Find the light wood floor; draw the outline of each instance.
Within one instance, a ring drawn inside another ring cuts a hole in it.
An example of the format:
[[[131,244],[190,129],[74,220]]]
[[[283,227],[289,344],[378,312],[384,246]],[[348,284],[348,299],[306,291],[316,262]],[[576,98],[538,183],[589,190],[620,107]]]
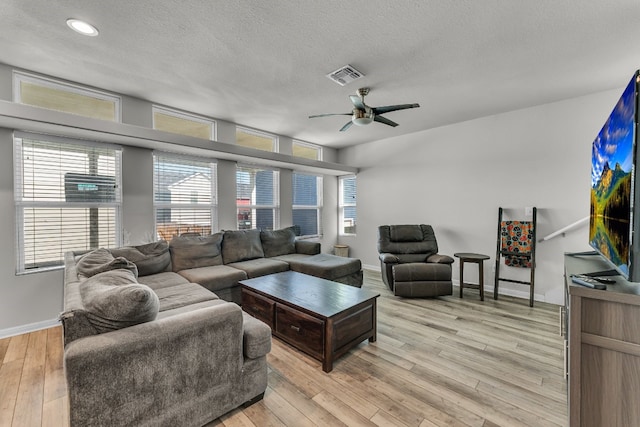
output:
[[[558,330],[558,306],[535,302],[535,308],[529,308],[526,300],[502,297],[496,303],[490,294],[480,303],[477,290],[465,290],[464,300],[454,296],[435,299],[403,299],[393,296],[381,282],[379,273],[366,271],[364,287],[381,292],[378,304],[378,339],[376,343],[365,342],[337,361],[331,374],[323,373],[320,363],[274,339],[272,352],[268,356],[269,370],[268,388],[262,401],[248,408],[233,411],[207,426],[357,426],[361,425],[430,427],[435,426],[567,426],[566,385],[563,375],[562,339]],[[0,426],[68,426],[67,399],[62,366],[61,328],[50,329],[0,340]]]

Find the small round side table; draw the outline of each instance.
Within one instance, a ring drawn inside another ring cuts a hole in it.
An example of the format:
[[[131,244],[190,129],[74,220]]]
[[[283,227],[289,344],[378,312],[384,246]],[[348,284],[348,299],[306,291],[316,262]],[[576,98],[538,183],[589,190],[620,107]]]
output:
[[[460,259],[460,298],[463,298],[463,288],[466,287],[475,289],[479,289],[480,299],[482,301],[484,301],[483,266],[484,261],[490,258],[489,256],[483,254],[473,253],[465,253],[461,252],[459,253],[455,253],[454,256]],[[464,273],[464,262],[474,263],[478,264],[479,272],[479,282],[477,285],[475,284],[464,283],[463,275]]]

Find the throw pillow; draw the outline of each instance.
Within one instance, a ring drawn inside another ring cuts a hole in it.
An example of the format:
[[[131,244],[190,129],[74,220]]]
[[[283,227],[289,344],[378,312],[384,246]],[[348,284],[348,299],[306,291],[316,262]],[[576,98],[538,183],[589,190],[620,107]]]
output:
[[[97,274],[108,271],[118,269],[125,269],[130,270],[136,278],[138,274],[136,265],[125,258],[121,257],[114,257],[109,250],[102,248],[92,251],[82,256],[78,261],[76,265],[78,274],[85,277],[91,277]]]
[[[172,267],[173,271],[179,271],[194,268],[222,265],[221,245],[222,239],[222,232],[207,236],[174,236],[169,244]]]
[[[259,258],[263,258],[264,254],[260,237],[260,231],[256,229],[251,230],[247,230],[225,231],[222,243],[222,254],[225,265],[226,264]]]
[[[135,264],[137,268],[139,276],[146,276],[166,271],[171,261],[168,242],[163,240],[141,245],[118,248],[109,250],[114,257],[123,257]]]
[[[264,230],[260,232],[260,237],[265,257],[273,257],[283,255],[291,254],[296,252],[295,243],[295,234],[294,227],[289,227],[283,229],[270,231]]]
[[[97,274],[86,280],[80,287],[80,294],[87,317],[98,333],[103,333],[154,320],[157,316],[159,309],[159,299],[153,290],[145,285],[137,283],[136,278],[130,270],[118,269]]]

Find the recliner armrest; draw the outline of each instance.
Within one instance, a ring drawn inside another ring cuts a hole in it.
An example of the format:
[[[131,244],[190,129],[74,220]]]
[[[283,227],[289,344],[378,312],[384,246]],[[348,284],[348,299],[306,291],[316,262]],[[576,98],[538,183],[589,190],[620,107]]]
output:
[[[383,263],[388,264],[396,264],[400,262],[400,260],[396,255],[389,253],[380,253],[379,258]]]
[[[437,254],[433,254],[426,258],[426,262],[433,263],[448,264],[452,264],[455,260],[449,256],[445,255]]]

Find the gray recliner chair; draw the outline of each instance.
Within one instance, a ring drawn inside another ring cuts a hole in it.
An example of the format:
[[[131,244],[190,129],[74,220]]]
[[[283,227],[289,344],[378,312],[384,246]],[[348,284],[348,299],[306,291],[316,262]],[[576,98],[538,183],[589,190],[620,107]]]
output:
[[[378,227],[378,248],[383,280],[397,296],[410,297],[428,297],[452,294],[452,269],[451,264],[455,261],[451,257],[438,254],[438,247],[433,228],[429,225],[383,225]]]

